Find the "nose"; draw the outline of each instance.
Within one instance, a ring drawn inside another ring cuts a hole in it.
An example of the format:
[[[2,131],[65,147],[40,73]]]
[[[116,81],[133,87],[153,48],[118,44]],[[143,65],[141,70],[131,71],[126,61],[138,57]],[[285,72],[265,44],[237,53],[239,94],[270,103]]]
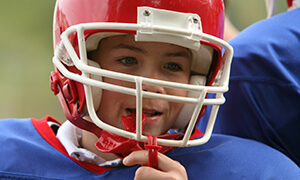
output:
[[[156,85],[143,84],[142,87],[143,91],[153,92],[156,93],[165,94],[165,90],[164,87]]]
[[[145,84],[143,82],[142,86],[142,90],[145,91],[151,92],[164,94],[165,92],[165,88],[159,85],[155,85]],[[158,71],[154,70],[153,68],[151,71],[149,67],[148,69],[143,71],[143,73],[141,73],[142,76],[147,78],[159,80],[163,80],[163,76],[162,78]]]

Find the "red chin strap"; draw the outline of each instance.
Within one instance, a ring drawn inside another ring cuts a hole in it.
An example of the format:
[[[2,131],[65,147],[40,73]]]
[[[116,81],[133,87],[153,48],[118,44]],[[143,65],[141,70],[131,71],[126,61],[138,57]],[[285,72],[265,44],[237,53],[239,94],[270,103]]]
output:
[[[158,164],[158,152],[165,153],[174,149],[174,147],[166,146],[157,146],[157,136],[152,136],[151,134],[147,134],[148,139],[148,143],[145,143],[134,140],[129,139],[112,133],[107,131],[103,130],[101,136],[97,142],[96,141],[96,146],[100,152],[113,153],[122,159],[134,151],[141,150],[149,150],[149,155],[148,166],[155,168],[157,168]],[[124,130],[132,132],[136,132],[136,114],[134,113],[127,116],[121,116],[122,121],[124,126]],[[158,137],[168,139],[181,139],[184,135],[173,133],[169,134],[166,134]],[[145,117],[142,113],[142,125],[144,125]]]

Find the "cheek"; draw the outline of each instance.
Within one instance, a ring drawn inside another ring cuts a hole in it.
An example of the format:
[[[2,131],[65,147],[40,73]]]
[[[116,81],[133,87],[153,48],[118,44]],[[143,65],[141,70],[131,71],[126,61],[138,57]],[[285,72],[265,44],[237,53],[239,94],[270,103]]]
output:
[[[190,71],[185,72],[185,71],[177,74],[175,74],[177,73],[170,75],[168,80],[172,82],[182,83],[185,84],[189,84],[190,76]]]
[[[177,89],[165,88],[165,90],[166,94],[171,95],[179,96],[182,97],[186,97],[187,95],[187,91],[185,90]]]
[[[174,119],[175,118],[176,119],[179,113],[183,106],[183,103],[179,103],[171,102],[170,105],[171,109],[171,113],[170,111],[171,115],[172,118],[170,119]]]
[[[122,127],[121,119],[120,118],[123,112],[122,110],[122,106],[124,98],[124,95],[119,93],[114,92],[105,90],[103,90],[101,103],[98,111],[97,114],[102,121],[104,121],[104,122],[117,127]]]
[[[100,118],[102,120],[107,123],[113,125],[117,125],[115,124],[122,120],[120,119],[121,115],[125,115],[125,111],[124,109],[129,106],[130,102],[135,102],[135,98],[134,100],[133,97],[126,94],[111,91],[102,89],[102,97],[100,107],[97,113],[97,114]],[[103,82],[107,82],[107,83],[124,87],[133,88],[135,87],[134,83],[128,82],[123,81],[105,77],[103,77]]]
[[[131,88],[135,88],[135,83],[130,82],[121,80],[114,79],[105,77],[103,77],[103,82],[107,82],[107,83],[120,86],[125,87]]]
[[[169,102],[170,108],[170,116],[171,122],[169,123],[174,123],[174,122],[177,118],[178,115],[182,108],[184,104],[184,103]],[[173,90],[172,95],[181,96],[181,97],[185,97],[187,96],[187,92],[183,90]]]
[[[100,107],[97,113],[101,120],[102,120],[107,123],[108,123],[108,120],[106,119],[111,119],[110,117],[112,114],[112,109],[114,109],[113,104],[115,104],[114,100],[116,96],[111,92],[109,91],[103,90],[102,94],[102,98],[101,102]]]

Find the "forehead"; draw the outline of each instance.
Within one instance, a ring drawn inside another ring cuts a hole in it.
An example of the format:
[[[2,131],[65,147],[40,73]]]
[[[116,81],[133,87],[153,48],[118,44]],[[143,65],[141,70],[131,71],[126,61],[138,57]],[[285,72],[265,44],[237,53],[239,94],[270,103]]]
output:
[[[159,42],[136,42],[133,35],[127,34],[129,35],[121,35],[110,37],[105,38],[100,41],[98,49],[99,48],[104,49],[108,50],[108,49],[112,50],[125,49],[138,52],[145,53],[154,53],[152,52],[159,53],[165,53],[170,52],[168,53],[177,52],[186,53],[187,57],[191,58],[191,53],[189,49],[176,45],[167,43]]]

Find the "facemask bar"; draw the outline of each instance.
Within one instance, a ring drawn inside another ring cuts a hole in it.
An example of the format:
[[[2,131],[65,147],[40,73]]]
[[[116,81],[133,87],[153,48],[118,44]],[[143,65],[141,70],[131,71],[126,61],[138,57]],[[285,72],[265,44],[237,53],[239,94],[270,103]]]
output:
[[[88,66],[85,44],[84,31],[91,29],[112,29],[137,31],[143,28],[141,25],[137,24],[115,23],[88,23],[69,27],[61,36],[62,41],[56,49],[55,55],[53,59],[53,63],[64,76],[70,79],[80,82],[84,85],[86,97],[86,104],[90,117],[94,123],[102,129],[104,129],[118,135],[139,141],[146,142],[148,138],[142,134],[142,126],[141,122],[142,112],[142,98],[144,97],[161,99],[169,101],[196,104],[196,107],[182,140],[169,140],[157,138],[158,145],[176,146],[180,147],[189,146],[194,146],[206,143],[209,139],[211,135],[219,105],[225,102],[223,95],[228,89],[228,82],[230,65],[233,52],[232,47],[226,42],[213,36],[206,34],[198,34],[199,36],[195,35],[195,32],[184,29],[182,29],[159,26],[158,27],[154,26],[152,27],[156,32],[169,33],[183,37],[202,37],[203,40],[206,40],[221,46],[225,49],[224,57],[225,61],[223,74],[220,81],[220,86],[212,87],[199,86],[151,79],[120,73],[110,71],[94,67]],[[109,125],[101,121],[96,114],[92,99],[91,85],[101,88],[126,94],[136,96],[136,109],[137,113],[136,124],[136,133],[129,132]],[[142,91],[142,83],[146,84],[162,86],[168,88],[176,88],[191,91],[201,91],[199,98],[181,97],[170,95],[165,95],[149,92]],[[202,107],[202,105],[213,105],[207,128],[203,137],[199,139],[189,140],[197,120],[197,118]],[[89,78],[91,74],[98,76],[107,77],[128,81],[136,83],[136,89],[127,88],[102,82]],[[82,73],[81,75],[73,73],[67,70],[63,64],[64,60],[60,58],[65,54],[64,49],[67,51],[73,63]],[[77,55],[68,37],[75,32],[77,32],[78,38],[80,59]],[[205,97],[207,93],[216,93],[216,99],[206,99]]]

